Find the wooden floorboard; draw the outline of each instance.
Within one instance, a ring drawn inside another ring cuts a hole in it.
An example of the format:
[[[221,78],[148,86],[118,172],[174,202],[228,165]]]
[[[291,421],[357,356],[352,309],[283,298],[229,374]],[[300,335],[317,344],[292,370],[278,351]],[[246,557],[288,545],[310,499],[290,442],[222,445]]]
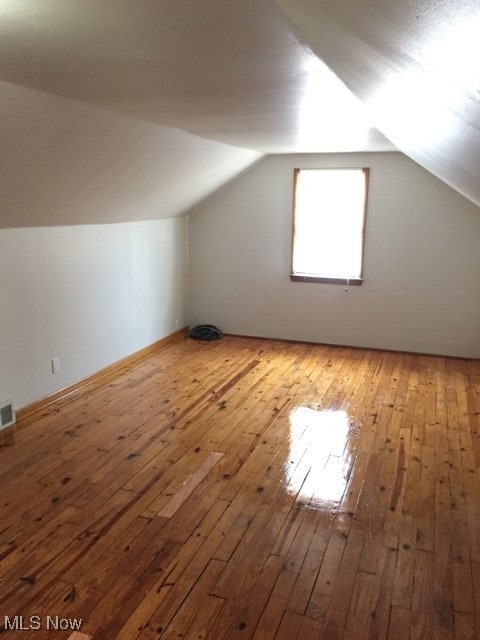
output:
[[[0,626],[3,639],[130,640],[322,639],[327,640],[480,638],[480,365],[479,361],[230,337],[211,343],[183,339],[128,365],[36,413],[26,424],[0,432]]]

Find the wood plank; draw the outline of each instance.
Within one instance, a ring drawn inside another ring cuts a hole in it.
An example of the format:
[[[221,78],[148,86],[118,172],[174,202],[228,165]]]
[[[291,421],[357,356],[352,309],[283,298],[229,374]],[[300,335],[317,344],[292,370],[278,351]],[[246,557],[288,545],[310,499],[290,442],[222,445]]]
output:
[[[212,452],[202,464],[197,471],[187,478],[182,486],[172,498],[158,514],[157,516],[169,518],[173,516],[176,512],[193,492],[219,460],[223,457],[224,453],[220,452]]]
[[[476,637],[480,622],[480,364],[476,361],[241,338],[227,337],[213,344],[182,340],[152,351],[31,415],[27,427],[1,434],[0,451],[2,521],[0,525],[0,602],[7,615],[55,614],[82,620],[91,639],[156,640],[160,637],[286,639],[307,638],[452,639]]]
[[[388,629],[388,634],[387,636],[388,640],[405,640],[406,638],[410,638],[410,634],[412,611],[408,609],[403,609],[392,605]]]
[[[120,372],[133,363],[144,358],[150,354],[166,347],[174,342],[184,338],[188,327],[184,327],[146,347],[114,363],[78,382],[73,384],[68,387],[61,390],[17,410],[16,415],[18,423],[18,427],[22,428],[32,423],[35,415],[49,407],[57,404],[59,400],[63,400],[75,392],[82,391],[90,385],[96,384],[100,381],[104,382],[106,378],[116,377]]]

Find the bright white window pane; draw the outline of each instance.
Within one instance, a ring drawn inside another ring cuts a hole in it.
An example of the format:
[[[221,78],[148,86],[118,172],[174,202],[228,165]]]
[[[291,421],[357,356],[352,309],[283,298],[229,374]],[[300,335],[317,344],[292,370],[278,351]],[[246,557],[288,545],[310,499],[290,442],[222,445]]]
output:
[[[366,172],[362,169],[345,169],[323,170],[298,170],[296,180],[294,221],[293,274],[338,278],[360,278],[362,271],[363,235],[366,192]]]

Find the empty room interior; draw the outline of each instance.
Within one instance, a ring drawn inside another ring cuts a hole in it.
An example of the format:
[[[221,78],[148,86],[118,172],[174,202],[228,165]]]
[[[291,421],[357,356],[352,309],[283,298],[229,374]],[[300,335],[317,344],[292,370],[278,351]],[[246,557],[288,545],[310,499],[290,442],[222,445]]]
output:
[[[258,640],[464,640],[480,638],[480,6],[472,0],[343,0],[0,0],[0,495],[0,631],[7,640],[218,640],[238,638]]]

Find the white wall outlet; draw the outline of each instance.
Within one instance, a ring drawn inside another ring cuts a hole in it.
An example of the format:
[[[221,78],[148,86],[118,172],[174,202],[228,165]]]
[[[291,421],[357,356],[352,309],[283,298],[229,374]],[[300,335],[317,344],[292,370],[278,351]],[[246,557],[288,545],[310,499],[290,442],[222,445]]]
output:
[[[177,319],[175,319],[175,329],[179,329],[179,320]]]
[[[60,369],[60,358],[56,357],[57,358],[53,358],[51,362],[52,369],[52,373],[57,373]]]

